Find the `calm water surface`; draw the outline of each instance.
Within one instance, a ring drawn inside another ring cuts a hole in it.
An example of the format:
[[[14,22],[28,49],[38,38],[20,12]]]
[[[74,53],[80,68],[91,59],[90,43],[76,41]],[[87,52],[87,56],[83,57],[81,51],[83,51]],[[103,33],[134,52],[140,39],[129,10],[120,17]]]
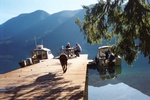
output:
[[[108,72],[102,74],[101,76],[99,70],[95,69],[88,69],[88,96],[89,100],[150,100],[150,64],[148,64],[148,59],[143,57],[142,55],[139,55],[139,57],[136,62],[134,62],[133,66],[128,66],[123,60],[122,62],[122,66],[116,66],[112,71],[110,75]]]

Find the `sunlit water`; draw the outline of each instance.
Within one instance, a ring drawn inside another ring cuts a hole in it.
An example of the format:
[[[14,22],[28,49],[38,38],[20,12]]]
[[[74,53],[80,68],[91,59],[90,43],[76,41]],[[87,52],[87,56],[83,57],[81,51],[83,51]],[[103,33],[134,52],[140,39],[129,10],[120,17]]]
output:
[[[143,57],[142,55],[139,55],[138,61],[134,62],[133,66],[128,66],[122,59],[122,66],[117,66],[114,68],[114,72],[111,74],[110,74],[107,72],[106,74],[100,75],[100,72],[96,69],[88,69],[88,96],[89,100],[150,100],[150,64],[148,64],[148,59]]]

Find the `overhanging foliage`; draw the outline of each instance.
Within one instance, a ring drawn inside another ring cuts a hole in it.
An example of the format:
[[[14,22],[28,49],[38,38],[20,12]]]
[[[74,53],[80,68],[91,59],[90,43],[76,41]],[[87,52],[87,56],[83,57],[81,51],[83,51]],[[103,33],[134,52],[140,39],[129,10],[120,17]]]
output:
[[[150,60],[150,5],[145,2],[145,0],[128,0],[127,4],[123,5],[125,0],[105,0],[107,1],[100,0],[99,2],[92,7],[84,6],[82,8],[86,9],[86,13],[84,17],[84,21],[82,23],[77,17],[76,22],[80,28],[80,29],[84,34],[88,42],[92,44],[97,43],[97,44],[101,44],[103,39],[107,41],[109,41],[113,38],[117,39],[115,45],[114,43],[115,49],[115,53],[119,54],[122,58],[123,57],[128,64],[132,64],[133,62],[137,57],[139,50],[145,57],[149,57],[149,62]]]

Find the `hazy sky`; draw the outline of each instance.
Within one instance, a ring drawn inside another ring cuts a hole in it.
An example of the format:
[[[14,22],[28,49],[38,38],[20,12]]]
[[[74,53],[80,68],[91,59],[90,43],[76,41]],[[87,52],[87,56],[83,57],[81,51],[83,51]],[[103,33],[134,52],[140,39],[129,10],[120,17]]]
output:
[[[60,11],[67,10],[73,10],[82,9],[82,5],[87,5],[94,4],[98,2],[98,0],[0,0],[0,24],[4,23],[5,22],[9,19],[13,17],[15,17],[19,15],[20,14],[25,13],[29,13],[33,12],[37,10],[43,10],[49,13],[50,14],[52,14]]]

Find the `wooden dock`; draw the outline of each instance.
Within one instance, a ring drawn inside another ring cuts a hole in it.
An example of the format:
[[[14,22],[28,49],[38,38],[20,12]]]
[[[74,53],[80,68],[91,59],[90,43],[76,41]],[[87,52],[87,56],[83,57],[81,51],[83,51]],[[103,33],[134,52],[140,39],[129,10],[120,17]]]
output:
[[[51,59],[37,64],[22,68],[0,75],[0,100],[49,100],[86,100],[87,98],[87,86],[86,82],[87,68],[87,62],[88,62],[87,58],[88,54],[81,54],[80,57],[75,58],[71,59],[68,60],[68,68],[67,72],[63,74],[63,72],[62,68],[58,59]]]

